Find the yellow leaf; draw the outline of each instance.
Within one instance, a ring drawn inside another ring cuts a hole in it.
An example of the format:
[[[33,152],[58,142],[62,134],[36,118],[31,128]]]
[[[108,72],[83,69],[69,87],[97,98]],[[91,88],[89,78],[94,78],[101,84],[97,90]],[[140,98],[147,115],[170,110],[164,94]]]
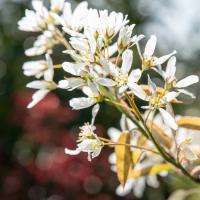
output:
[[[187,117],[182,117],[175,122],[178,124],[179,127],[189,128],[188,129],[200,130],[200,117],[185,116]]]
[[[148,121],[147,124],[148,127],[151,132],[156,140],[160,142],[160,144],[161,144],[169,149],[172,147],[172,141],[169,136],[165,133],[163,129],[154,122],[150,121]]]
[[[134,151],[132,153],[132,161],[134,166],[137,164],[140,159],[142,152],[140,149],[134,149]]]
[[[133,178],[137,178],[142,176],[153,175],[161,173],[163,171],[169,171],[173,169],[173,166],[168,164],[156,164],[158,165],[154,165],[146,167],[139,169],[134,169],[129,173],[129,177]]]
[[[117,164],[116,162],[117,168],[117,172],[118,178],[121,184],[124,186],[126,182],[128,175],[131,163],[131,155],[130,146],[124,145],[116,145],[115,148],[116,158]],[[124,144],[130,144],[130,134],[126,132],[122,132],[117,142],[117,143]]]

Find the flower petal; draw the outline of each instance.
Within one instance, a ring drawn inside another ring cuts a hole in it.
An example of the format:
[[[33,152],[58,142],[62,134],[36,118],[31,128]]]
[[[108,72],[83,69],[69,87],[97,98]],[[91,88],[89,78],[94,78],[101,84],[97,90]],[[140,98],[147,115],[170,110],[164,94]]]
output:
[[[130,84],[133,82],[135,83],[138,82],[141,76],[141,70],[139,69],[134,69],[136,70],[132,70],[128,78],[129,85]]]
[[[178,92],[169,92],[162,98],[166,100],[166,102],[170,102],[177,97],[180,93]]]
[[[59,81],[58,86],[60,88],[64,89],[68,89],[70,91],[80,87],[84,84],[84,80],[83,80],[79,78],[70,78],[66,80],[63,80]]]
[[[121,132],[121,131],[115,128],[111,127],[112,128],[109,128],[107,132],[108,134],[108,135],[113,142],[117,142],[118,138],[119,139]]]
[[[78,98],[74,98],[69,101],[70,106],[74,109],[77,110],[78,110],[82,109],[87,108],[95,104],[96,102],[96,101],[90,98],[85,97],[82,97]]]
[[[82,72],[85,65],[84,63],[80,63],[76,64],[69,62],[64,62],[62,65],[63,69],[67,72],[75,76],[80,76],[81,72]]]
[[[95,124],[94,123],[94,121],[98,112],[100,108],[99,104],[97,104],[93,107],[92,112],[92,118],[91,125]]]
[[[176,54],[176,51],[173,51],[173,52],[169,54],[156,59],[155,58],[154,65],[160,65],[167,61],[172,55]]]
[[[124,53],[122,55],[122,63],[121,72],[122,74],[126,74],[130,71],[132,64],[133,59],[133,55],[132,51],[128,49],[129,50],[124,51]]]
[[[47,83],[49,82],[44,81],[37,80],[33,81],[27,84],[26,87],[36,89],[47,89],[49,84]]]
[[[175,67],[176,63],[176,57],[174,56],[172,56],[169,60],[167,64],[165,78],[169,80],[169,79],[173,79],[175,75],[176,69],[176,65]]]
[[[146,46],[145,45],[144,57],[151,57],[153,54],[154,53],[157,41],[157,39],[155,35],[151,35],[150,39],[148,40]]]
[[[160,113],[166,125],[175,130],[179,129],[178,128],[177,124],[176,124],[175,120],[167,111],[162,108],[159,108]]]
[[[156,94],[156,88],[157,88],[155,83],[151,80],[150,76],[148,74],[148,83],[150,90],[152,94]]]
[[[194,99],[197,97],[192,93],[184,89],[178,89],[179,92],[189,96]]]
[[[49,90],[47,90],[41,89],[43,90],[39,90],[34,93],[32,97],[33,101],[28,104],[27,108],[32,108],[34,106],[46,96],[49,92]]]
[[[77,155],[81,152],[78,148],[74,150],[71,150],[67,148],[65,148],[65,154],[73,155]]]
[[[132,85],[128,85],[129,87],[133,92],[136,96],[145,101],[147,100],[147,96],[143,89],[138,85],[135,83],[130,84]]]
[[[176,87],[179,88],[183,88],[189,86],[198,82],[199,82],[199,77],[195,75],[191,75],[187,77],[186,77],[183,79],[177,82]]]
[[[100,78],[96,79],[97,82],[98,83],[103,86],[110,87],[112,87],[116,85],[115,81],[111,80],[113,79],[107,78]]]
[[[47,55],[46,53],[46,57],[48,68],[44,73],[44,79],[47,81],[53,81],[54,72],[53,63],[51,58],[48,53]]]

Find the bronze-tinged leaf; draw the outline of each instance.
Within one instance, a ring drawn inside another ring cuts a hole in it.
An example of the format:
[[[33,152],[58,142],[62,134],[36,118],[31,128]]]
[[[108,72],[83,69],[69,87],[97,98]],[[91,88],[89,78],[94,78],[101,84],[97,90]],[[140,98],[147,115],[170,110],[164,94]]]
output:
[[[118,178],[123,187],[124,186],[126,182],[128,177],[129,171],[131,164],[131,153],[130,146],[124,145],[117,145],[115,146],[116,160],[117,172]],[[130,134],[126,132],[122,132],[117,142],[117,143],[124,144],[130,144]]]
[[[154,122],[150,121],[148,121],[147,124],[147,126],[154,137],[157,141],[165,147],[168,147],[166,148],[171,149],[172,145],[173,144],[171,139],[170,138],[164,131],[161,127]]]
[[[138,163],[140,159],[142,154],[142,150],[138,149],[134,149],[134,151],[132,153],[132,162],[134,166]]]
[[[164,164],[164,163],[162,164],[158,164],[146,167],[139,169],[132,169],[134,170],[130,171],[129,176],[131,178],[137,178],[142,176],[153,175],[158,174],[164,171],[168,171],[173,170],[173,166],[169,164]]]
[[[200,117],[185,116],[187,117],[182,117],[175,122],[178,124],[179,127],[189,128],[188,129],[200,130]]]
[[[147,85],[141,85],[141,86],[145,92],[148,96],[151,96],[151,91],[149,86]],[[164,89],[160,87],[157,87],[156,90],[157,94],[161,96],[165,95],[164,94]],[[172,99],[171,103],[183,103],[183,102],[178,100],[175,98],[173,99]]]

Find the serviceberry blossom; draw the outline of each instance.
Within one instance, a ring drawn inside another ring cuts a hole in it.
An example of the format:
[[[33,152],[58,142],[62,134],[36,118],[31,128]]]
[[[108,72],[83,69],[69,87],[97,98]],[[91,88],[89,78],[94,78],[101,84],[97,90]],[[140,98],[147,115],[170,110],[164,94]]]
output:
[[[77,35],[77,32],[80,32],[82,29],[84,25],[85,18],[87,17],[88,11],[88,3],[84,1],[83,1],[75,8],[73,12],[72,11],[71,5],[69,2],[65,2],[64,5],[63,14],[62,16],[58,16],[58,20],[61,24],[65,32],[70,34],[71,35]]]
[[[26,49],[25,54],[30,57],[35,56],[41,55],[46,53],[51,54],[53,51],[53,47],[58,44],[59,44],[58,40],[55,37],[55,33],[52,31],[46,30],[48,31],[44,31],[43,34],[39,35],[35,42],[34,43],[32,48]]]
[[[91,82],[90,83],[89,81],[88,86],[84,86],[82,89],[83,93],[87,95],[87,97],[82,97],[74,98],[69,101],[70,106],[74,109],[77,110],[87,108],[101,101],[101,96],[95,84]]]
[[[93,132],[97,129],[96,128],[94,125],[94,121],[99,109],[99,105],[98,104],[94,106],[92,110],[92,120],[90,124],[88,123],[86,123],[81,127],[80,128],[79,138],[77,146],[78,146],[75,150],[71,150],[67,148],[65,148],[65,153],[71,155],[76,155],[80,153],[81,152],[87,152],[88,154],[88,160],[91,161],[91,160],[99,155],[103,146],[103,142],[101,142],[98,138],[98,136]]]
[[[151,35],[146,44],[143,54],[140,49],[140,44],[146,37],[142,34],[135,34],[135,24],[130,24],[127,16],[113,11],[92,9],[88,7],[88,3],[84,0],[74,8],[64,0],[50,0],[47,9],[41,0],[32,0],[33,10],[25,10],[25,16],[18,22],[19,30],[40,33],[32,47],[25,51],[26,56],[41,56],[38,60],[27,61],[23,66],[24,75],[32,76],[36,79],[27,84],[27,88],[37,89],[33,96],[27,108],[32,108],[50,92],[56,89],[61,89],[65,92],[71,94],[75,91],[79,91],[79,97],[73,96],[69,101],[69,105],[75,110],[85,109],[93,106],[91,123],[85,123],[80,129],[79,138],[77,142],[77,148],[73,150],[66,148],[65,153],[71,155],[76,155],[82,152],[87,152],[89,162],[101,153],[103,147],[115,148],[109,159],[113,171],[117,173],[120,184],[115,191],[118,195],[123,196],[133,191],[135,196],[141,197],[145,189],[146,184],[155,188],[159,186],[157,175],[166,176],[169,170],[175,170],[177,174],[181,172],[196,182],[200,182],[200,170],[197,165],[200,159],[199,152],[199,144],[194,142],[193,132],[200,130],[200,117],[186,117],[182,116],[178,119],[174,113],[172,103],[183,103],[178,97],[182,93],[195,98],[193,94],[187,91],[187,87],[197,83],[200,78],[196,75],[191,75],[180,80],[176,77],[176,51],[163,56],[154,56],[157,40],[156,35]],[[107,103],[116,108],[122,115],[121,122],[121,130],[114,128],[108,130],[109,139],[97,136],[94,121],[102,102]],[[57,49],[57,53],[63,53],[62,59],[54,64],[52,60],[55,46],[63,46]],[[159,87],[152,81],[155,73],[161,78]],[[138,55],[141,61],[136,63]],[[59,76],[53,76],[59,70]],[[162,66],[166,61],[168,66]],[[154,73],[149,73],[152,68]],[[42,58],[45,54],[47,59]]]
[[[146,184],[156,189],[159,185],[158,178],[157,180],[157,175],[145,175],[141,177],[133,177],[128,179],[125,185],[126,186],[119,185],[116,189],[116,194],[120,196],[125,196],[131,192],[132,191],[134,192],[133,193],[136,197],[141,198],[145,189],[146,185]],[[140,145],[140,144],[143,139],[142,135],[136,130],[136,124],[132,123],[130,119],[125,117],[123,114],[120,121],[121,130],[115,129],[117,128],[112,127],[108,129],[108,134],[112,141],[117,142],[117,141],[120,136],[121,132],[129,132],[129,130],[133,130],[131,132],[131,144],[136,145]],[[153,155],[137,149],[134,149],[135,154],[133,154],[133,159],[138,159],[137,164],[134,169],[137,171],[137,170],[141,171],[146,169],[149,167],[162,163],[162,158],[158,156]],[[115,173],[117,169],[116,166],[116,157],[115,153],[112,153],[109,158],[109,161],[111,165],[111,168]],[[153,144],[149,142],[145,141],[146,142],[143,141],[145,145],[145,147],[153,148]],[[167,172],[164,170],[157,174],[163,176],[167,176]]]
[[[54,73],[53,64],[51,58],[47,53],[46,55],[47,65],[48,65],[46,70],[43,75],[44,75],[44,80],[36,80],[29,83],[27,85],[28,88],[39,89],[33,95],[32,99],[33,99],[31,103],[28,106],[28,108],[32,108],[34,106],[40,101],[52,90],[56,89],[57,87],[56,83],[53,80]]]
[[[168,60],[172,55],[176,54],[176,51],[174,51],[171,53],[170,54],[159,57],[159,58],[153,55],[156,47],[157,39],[155,35],[151,35],[149,40],[147,41],[143,55],[141,52],[139,47],[138,49],[139,53],[139,54],[142,61],[142,69],[145,70],[150,69],[148,68],[153,68],[162,64]]]
[[[167,64],[166,71],[162,71],[161,74],[162,74],[165,81],[165,88],[169,90],[174,89],[179,92],[191,96],[189,97],[195,98],[195,96],[191,93],[188,91],[183,88],[185,88],[194,84],[198,82],[199,82],[199,77],[195,75],[191,75],[180,80],[177,80],[176,75],[175,77],[176,69],[176,56],[175,58],[174,56],[170,58]]]
[[[42,1],[38,0],[33,0],[32,3],[32,4],[34,11],[30,10],[27,9],[25,14],[27,15],[21,19],[18,23],[19,29],[25,31],[38,32],[42,31],[47,30],[49,26],[52,26],[56,24],[57,23],[55,19],[53,14],[62,10],[63,2],[63,0],[52,0],[51,3],[51,9],[50,11],[44,6]]]

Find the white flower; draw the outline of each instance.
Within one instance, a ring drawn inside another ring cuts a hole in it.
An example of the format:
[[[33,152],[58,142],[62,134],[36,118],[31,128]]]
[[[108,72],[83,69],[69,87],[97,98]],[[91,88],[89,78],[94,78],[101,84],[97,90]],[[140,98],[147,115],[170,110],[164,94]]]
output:
[[[62,11],[62,8],[63,10],[65,0],[51,0],[51,11],[56,13]]]
[[[24,71],[24,75],[29,76],[35,76],[36,78],[40,78],[44,75],[45,77],[46,75],[44,74],[49,73],[49,61],[47,60],[39,60],[35,61],[29,61],[24,63],[23,67],[22,67]],[[48,56],[47,58],[49,59]]]
[[[85,29],[83,34],[80,35],[80,37],[71,37],[70,39],[70,43],[73,48],[73,50],[67,51],[65,52],[69,54],[73,57],[74,61],[75,60],[79,62],[84,62],[86,66],[88,62],[89,63],[93,63],[95,60],[94,56],[96,51],[97,45],[96,39],[95,38],[93,32],[87,29]]]
[[[85,1],[83,1],[75,8],[73,12],[72,13],[71,5],[69,2],[65,2],[63,11],[63,15],[60,17],[58,19],[63,27],[63,30],[69,34],[73,36],[76,36],[78,31],[79,33],[82,29],[84,25],[84,21],[87,16],[88,12],[88,3]]]
[[[76,77],[73,77],[67,78],[64,80],[59,81],[58,87],[64,89],[66,89],[70,91],[75,89],[78,88],[82,87],[85,83],[85,81],[82,77],[84,74],[84,70],[85,64],[83,63],[77,63],[64,62],[62,65],[63,69],[68,73]]]
[[[193,130],[185,128],[179,128],[176,135],[176,143],[177,147],[176,151],[179,151],[179,157],[181,153],[183,154],[184,158],[191,162],[193,162],[199,159],[200,143],[200,139],[199,135],[200,131],[198,130]],[[195,165],[198,163],[192,163]],[[177,117],[180,118],[180,117],[181,116]],[[178,153],[176,152],[175,152],[176,154]]]
[[[120,30],[122,27],[126,25],[129,21],[128,19],[127,21],[127,15],[124,17],[122,13],[110,12],[112,13],[108,14],[108,10],[102,10],[104,11],[99,11],[100,29],[100,34],[101,34],[106,38],[111,38],[115,36]]]
[[[26,10],[25,14],[26,16],[21,19],[18,23],[19,29],[25,31],[37,32],[42,31],[46,29],[47,29],[48,25],[54,23],[53,21],[53,17],[51,20],[51,18],[48,11],[44,6],[42,1],[37,0],[33,0],[32,3],[32,5],[34,9],[34,11],[30,10]]]
[[[45,53],[51,54],[52,53],[52,49],[55,45],[59,43],[57,39],[55,39],[54,34],[53,32],[49,31],[45,31],[42,35],[38,36],[37,40],[34,43],[32,48],[26,50],[25,53],[28,56],[34,56],[41,55]]]
[[[75,98],[71,99],[69,103],[72,108],[76,110],[87,108],[95,104],[101,100],[101,97],[99,91],[97,89],[95,84],[91,82],[90,83],[89,81],[88,86],[84,86],[82,89],[83,93],[87,95],[89,97],[83,97]]]
[[[119,185],[116,189],[116,194],[119,196],[123,196],[121,197],[128,195],[132,190],[133,192],[133,193],[137,198],[141,198],[142,197],[146,187],[146,182],[147,184],[147,185],[154,188],[158,188],[159,184],[158,180],[156,175],[151,175],[144,177],[140,177],[136,179],[128,179],[124,187],[121,185]]]
[[[145,35],[141,35],[137,36],[138,35],[132,36],[133,27],[134,29],[135,25],[134,23],[133,25],[129,26],[129,25],[122,27],[119,33],[119,36],[117,41],[118,49],[121,50],[128,48],[132,46],[138,42],[145,37],[143,36]]]
[[[122,55],[122,64],[121,68],[119,68],[115,65],[111,63],[110,64],[110,73],[113,77],[114,80],[113,80],[109,78],[98,78],[97,81],[100,84],[104,86],[111,87],[115,86],[116,85],[119,89],[119,93],[123,93],[125,91],[129,88],[133,91],[134,94],[141,98],[145,98],[146,96],[146,94],[137,83],[139,80],[141,76],[141,71],[142,70],[138,69],[133,70],[130,72],[132,64],[133,58],[133,54],[131,50],[127,49]]]
[[[181,93],[183,93],[190,96],[190,97],[195,98],[195,96],[191,93],[184,89],[183,88],[187,87],[198,82],[199,82],[199,77],[195,75],[191,75],[182,79],[178,81],[175,76],[176,70],[176,58],[174,56],[170,58],[167,64],[166,71],[161,71],[161,76],[162,74],[165,81],[166,87],[168,89],[175,89]]]
[[[176,123],[174,118],[166,111],[161,107],[165,107],[167,103],[169,103],[179,95],[179,93],[175,92],[170,92],[166,91],[166,92],[160,94],[157,92],[157,88],[155,84],[155,83],[152,82],[149,76],[148,77],[148,86],[149,84],[151,94],[144,99],[144,100],[149,101],[149,106],[142,106],[142,108],[147,109],[155,110],[158,109],[166,125],[167,125],[171,128],[175,130],[177,130],[178,127]]]
[[[138,47],[139,54],[142,60],[142,66],[143,70],[147,70],[147,69],[155,67],[160,65],[167,61],[172,55],[176,54],[176,51],[174,51],[171,53],[158,58],[159,57],[153,56],[155,49],[157,41],[157,39],[155,35],[151,35],[150,39],[148,40],[146,45],[145,48],[143,55],[141,53],[139,48]]]
[[[93,124],[96,116],[99,110],[99,106],[98,104],[94,106],[92,112],[92,119],[91,124],[87,123],[84,126],[80,127],[81,131],[79,134],[79,138],[78,142],[77,147],[75,150],[71,150],[67,148],[65,148],[65,153],[71,155],[76,155],[80,153],[81,152],[87,152],[88,154],[88,160],[91,161],[91,160],[99,155],[103,146],[103,144],[99,139],[98,137],[94,132],[96,128]]]
[[[125,196],[131,192],[132,190],[134,194],[138,198],[142,197],[144,191],[146,186],[146,184],[154,188],[156,188],[160,185],[157,179],[157,175],[146,175],[148,176],[144,176],[133,178],[129,177],[124,187],[120,184],[116,189],[116,194],[119,196]],[[115,128],[109,128],[108,130],[108,134],[111,139],[113,142],[117,142],[118,138],[119,138],[121,133],[125,131],[130,131],[131,129],[133,134],[134,133],[133,137],[131,137],[131,144],[137,146],[139,142],[140,143],[142,135],[136,130],[135,131],[136,126],[130,119],[125,117],[125,115],[122,115],[120,122],[121,130],[119,130]],[[134,167],[134,170],[142,170],[160,163],[163,161],[161,157],[150,154],[143,152],[142,156],[140,158]],[[109,161],[111,165],[111,169],[115,172],[116,172],[116,157],[115,153],[112,153],[109,157]],[[149,148],[154,148],[153,144],[149,141],[146,141],[144,145]],[[165,176],[168,174],[164,171],[163,170],[160,174],[161,175]],[[134,153],[135,149],[133,149]]]
[[[33,81],[27,84],[28,89],[29,88],[38,89],[38,91],[37,91],[33,94],[32,99],[33,99],[31,103],[29,103],[27,107],[30,108],[31,108],[37,104],[40,101],[52,90],[56,89],[57,86],[55,82],[53,82],[53,78],[54,74],[53,64],[51,59],[49,55],[47,53],[46,57],[48,64],[48,69],[45,71],[44,76],[44,80],[39,80]]]

